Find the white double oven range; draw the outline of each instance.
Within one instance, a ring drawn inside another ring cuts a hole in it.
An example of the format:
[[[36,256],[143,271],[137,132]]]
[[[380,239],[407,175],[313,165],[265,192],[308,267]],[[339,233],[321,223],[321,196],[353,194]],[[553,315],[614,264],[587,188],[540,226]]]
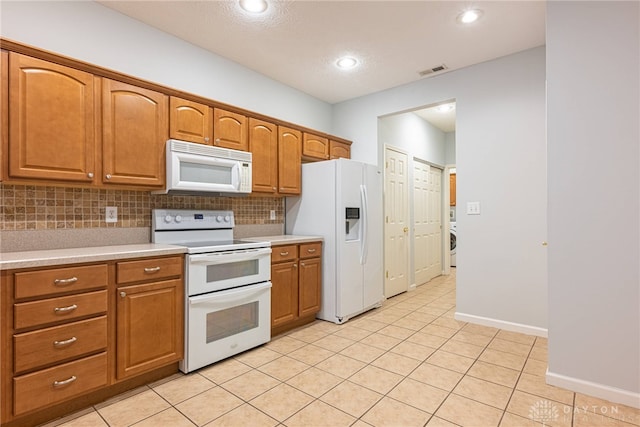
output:
[[[185,259],[185,358],[180,364],[180,370],[186,373],[270,341],[271,275],[271,242],[256,242],[233,239],[234,216],[232,211],[155,209],[152,213],[152,241],[156,243],[180,245],[187,248]]]

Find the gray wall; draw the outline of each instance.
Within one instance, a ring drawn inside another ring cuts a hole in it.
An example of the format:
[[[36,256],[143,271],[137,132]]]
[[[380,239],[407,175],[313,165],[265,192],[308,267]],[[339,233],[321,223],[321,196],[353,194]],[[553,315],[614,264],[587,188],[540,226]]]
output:
[[[456,99],[456,136],[457,204],[464,207],[467,201],[481,201],[482,215],[466,216],[462,208],[458,209],[457,224],[461,238],[457,251],[457,311],[466,318],[509,328],[546,335],[547,315],[546,250],[541,244],[546,238],[546,178],[545,99],[545,48],[540,47],[374,94],[334,105],[334,131],[354,141],[353,158],[376,164],[382,159],[382,146],[379,142],[378,117],[413,109],[448,99]]]
[[[3,37],[74,58],[160,84],[325,132],[331,132],[331,105],[266,77],[236,63],[211,53],[112,10],[92,1],[66,1],[24,2],[1,1],[0,6],[0,33]]]
[[[445,133],[413,113],[409,112],[407,113],[396,114],[380,118],[378,132],[378,140],[379,144],[388,144],[401,149],[409,153],[411,157],[416,157],[441,166],[445,165]]]
[[[456,154],[455,135],[455,131],[451,132],[445,133],[445,163],[448,165],[456,165]]]
[[[640,407],[640,227],[640,133],[639,129],[640,105],[639,85],[640,75],[640,2],[547,2],[547,36],[549,231],[549,381]]]

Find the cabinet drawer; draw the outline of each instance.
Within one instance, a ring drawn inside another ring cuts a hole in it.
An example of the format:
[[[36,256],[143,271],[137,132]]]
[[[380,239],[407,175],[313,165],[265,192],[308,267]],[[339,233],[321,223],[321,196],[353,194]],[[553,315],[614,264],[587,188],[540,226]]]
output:
[[[300,258],[303,259],[305,258],[320,257],[322,253],[322,242],[314,242],[312,243],[306,243],[300,245]]]
[[[107,385],[107,360],[106,353],[101,353],[93,356],[14,378],[14,415],[18,416],[33,410],[59,403],[70,398],[84,394],[89,391]]]
[[[28,272],[15,273],[15,299],[19,299],[33,297],[49,295],[66,292],[83,290],[97,288],[106,288],[108,279],[106,264],[95,265],[43,270]]]
[[[181,256],[166,258],[152,258],[133,261],[117,262],[117,283],[121,284],[141,281],[156,280],[178,276],[182,276],[183,260]]]
[[[98,291],[61,297],[47,299],[33,302],[19,303],[14,305],[14,329],[21,329],[51,323],[63,321],[69,321],[88,316],[107,312],[107,290]]]
[[[106,348],[107,342],[107,320],[105,315],[100,317],[16,335],[14,337],[14,348],[15,354],[14,358],[15,372],[20,373],[24,371],[98,351]]]
[[[298,249],[297,245],[287,245],[285,246],[276,246],[272,248],[272,252],[271,259],[272,262],[276,262],[292,260],[296,259],[298,256],[297,249]]]

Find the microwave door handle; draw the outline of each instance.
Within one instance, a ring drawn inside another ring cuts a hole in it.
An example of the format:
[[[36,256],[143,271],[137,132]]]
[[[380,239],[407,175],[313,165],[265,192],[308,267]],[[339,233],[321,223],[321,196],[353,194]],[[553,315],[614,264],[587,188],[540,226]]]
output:
[[[235,251],[231,253],[227,252],[202,255],[189,255],[189,264],[207,264],[211,265],[216,264],[223,264],[231,262],[235,262],[251,260],[261,258],[268,255],[272,252],[270,248],[257,249],[244,251]]]

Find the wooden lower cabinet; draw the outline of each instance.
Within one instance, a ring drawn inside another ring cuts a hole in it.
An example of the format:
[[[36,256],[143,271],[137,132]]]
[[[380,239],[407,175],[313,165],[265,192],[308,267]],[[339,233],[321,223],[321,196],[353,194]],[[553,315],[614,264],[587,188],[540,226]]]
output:
[[[0,426],[5,427],[36,425],[96,403],[114,395],[175,373],[183,353],[183,314],[184,308],[183,255],[138,258],[129,260],[97,262],[89,264],[0,271]]]
[[[122,379],[181,359],[183,352],[182,338],[183,330],[183,285],[182,280],[165,281],[117,288],[117,378]]]
[[[108,382],[107,358],[105,352],[95,355],[33,373],[14,378],[14,415],[20,415],[36,409],[58,403],[100,387],[106,386]]]
[[[271,299],[271,327],[273,336],[302,325],[314,321],[316,313],[320,310],[322,277],[321,276],[322,265],[321,261],[322,241],[302,244],[277,246],[273,246],[271,277],[272,286]]]

